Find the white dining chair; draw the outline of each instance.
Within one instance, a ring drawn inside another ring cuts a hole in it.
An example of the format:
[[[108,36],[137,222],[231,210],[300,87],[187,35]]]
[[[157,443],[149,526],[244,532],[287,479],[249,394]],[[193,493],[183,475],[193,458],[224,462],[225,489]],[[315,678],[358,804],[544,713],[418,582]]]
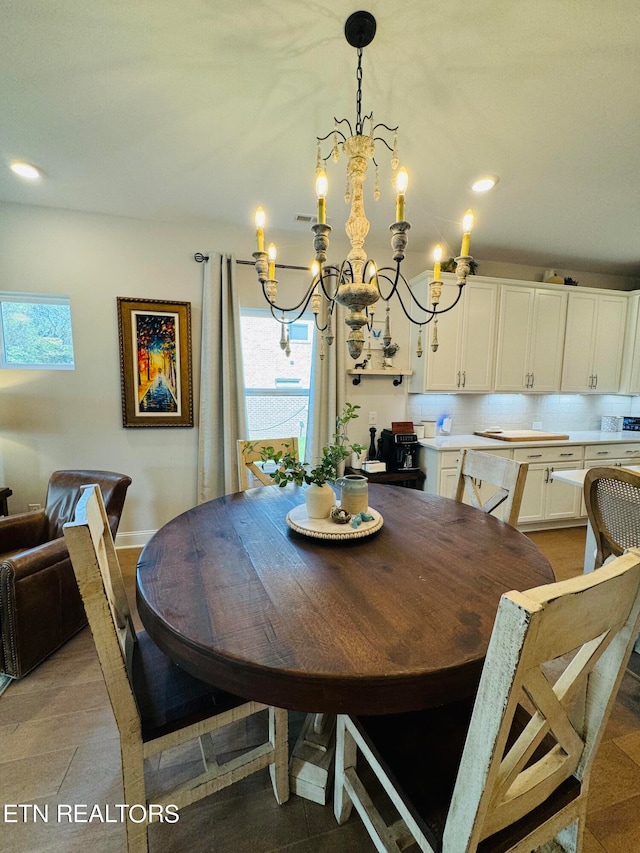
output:
[[[239,482],[241,491],[256,486],[273,484],[273,480],[262,464],[262,451],[266,448],[272,448],[274,451],[292,455],[295,459],[299,458],[298,438],[294,437],[281,438],[250,440],[237,440],[237,458]]]
[[[520,592],[508,592],[501,598],[475,701],[459,702],[421,712],[383,717],[338,716],[334,806],[337,822],[344,823],[355,805],[378,851],[397,853],[412,839],[424,853],[530,853],[545,844],[544,850],[580,853],[582,846],[590,775],[595,755],[631,651],[640,613],[640,550],[634,550],[590,574]],[[364,758],[390,799],[384,802],[399,819],[390,823],[365,782],[366,775],[358,770],[357,758]]]
[[[515,527],[517,523],[528,471],[528,463],[519,462],[485,452],[462,448],[458,463],[455,499],[460,502],[465,501],[484,512],[491,513],[500,508],[504,520]],[[482,495],[483,484],[491,484],[492,488],[488,497]]]
[[[216,792],[264,768],[269,768],[277,803],[284,803],[289,797],[288,764],[288,712],[234,696],[193,677],[164,654],[144,631],[136,632],[133,626],[121,572],[99,488],[94,484],[83,487],[73,521],[64,525],[64,534],[92,633],[106,686],[120,735],[122,777],[125,803],[146,805],[148,801],[145,783],[144,760],[190,740],[199,740],[204,771],[153,798],[154,810],[148,810],[149,820],[160,820],[159,808],[171,804],[179,809]],[[210,734],[262,711],[268,711],[268,735],[266,740],[221,764],[215,760]],[[148,853],[147,822],[126,821],[128,853]]]
[[[596,541],[596,550],[594,568],[600,568],[608,558],[622,554],[627,548],[640,548],[640,473],[621,467],[593,467],[586,472],[584,483],[584,495],[588,518]]]

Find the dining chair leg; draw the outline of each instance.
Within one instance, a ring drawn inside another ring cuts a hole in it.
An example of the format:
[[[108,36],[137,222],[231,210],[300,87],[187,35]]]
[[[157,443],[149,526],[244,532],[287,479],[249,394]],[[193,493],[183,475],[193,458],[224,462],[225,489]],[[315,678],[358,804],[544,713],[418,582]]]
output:
[[[348,769],[355,768],[357,755],[357,746],[354,739],[346,727],[344,718],[339,715],[337,719],[335,769],[334,792],[334,813],[338,824],[344,824],[348,819],[352,810],[353,802],[345,790],[345,773]]]
[[[144,776],[144,758],[141,750],[137,749],[135,745],[128,745],[122,742],[121,746],[123,787],[124,791],[124,802],[128,804],[147,804],[146,794]],[[134,822],[126,818],[127,853],[148,853],[147,822]]]
[[[289,777],[288,730],[288,712],[284,709],[269,707],[269,738],[275,749],[274,762],[269,765],[270,774],[275,797],[278,804],[282,804],[288,800],[290,795]]]

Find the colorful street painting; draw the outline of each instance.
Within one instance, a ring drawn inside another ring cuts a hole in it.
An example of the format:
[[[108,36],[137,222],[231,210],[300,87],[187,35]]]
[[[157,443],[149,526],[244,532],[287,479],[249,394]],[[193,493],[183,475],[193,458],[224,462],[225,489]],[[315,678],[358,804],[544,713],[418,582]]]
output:
[[[134,359],[137,363],[136,393],[135,397],[136,413],[151,416],[158,415],[181,414],[180,371],[179,355],[180,350],[178,313],[169,312],[134,311],[132,313],[132,330]]]

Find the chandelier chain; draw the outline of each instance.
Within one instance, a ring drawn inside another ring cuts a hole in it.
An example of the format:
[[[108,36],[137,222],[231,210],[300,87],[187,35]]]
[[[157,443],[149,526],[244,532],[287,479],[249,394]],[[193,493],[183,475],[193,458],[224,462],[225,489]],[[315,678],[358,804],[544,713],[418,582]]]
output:
[[[361,47],[357,49],[358,60],[356,76],[357,82],[356,109],[356,135],[363,135],[363,125],[361,112],[362,108],[362,81],[363,77],[362,64],[362,59],[363,51]]]

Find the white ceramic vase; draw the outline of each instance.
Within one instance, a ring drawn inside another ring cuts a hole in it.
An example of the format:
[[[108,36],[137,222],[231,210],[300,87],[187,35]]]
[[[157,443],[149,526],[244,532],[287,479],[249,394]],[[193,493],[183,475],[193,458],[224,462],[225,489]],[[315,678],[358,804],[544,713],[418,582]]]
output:
[[[332,508],[336,502],[336,497],[334,491],[328,483],[325,483],[321,486],[314,484],[310,484],[305,491],[305,499],[308,517],[313,518],[320,519],[329,517]]]

